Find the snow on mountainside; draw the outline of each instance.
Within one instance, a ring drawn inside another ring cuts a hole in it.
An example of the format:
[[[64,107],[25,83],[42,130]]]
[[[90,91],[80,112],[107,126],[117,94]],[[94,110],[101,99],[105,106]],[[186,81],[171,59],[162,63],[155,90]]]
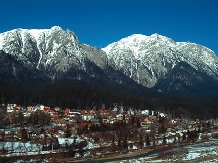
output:
[[[192,87],[198,88],[199,85],[203,85],[209,81],[215,85],[218,80],[218,59],[213,51],[203,46],[194,43],[186,42],[177,42],[167,37],[156,34],[152,34],[151,36],[147,36],[140,34],[134,34],[111,44],[106,47],[101,49],[85,44],[80,44],[78,38],[72,31],[68,30],[64,31],[61,27],[55,26],[50,29],[16,29],[6,32],[0,34],[0,49],[10,55],[20,63],[32,70],[38,70],[53,80],[62,80],[62,78],[76,79],[78,80],[83,79],[81,74],[85,74],[84,79],[99,77],[97,80],[101,79],[117,81],[117,83],[122,83],[125,81],[130,81],[129,78],[141,85],[151,88],[155,88],[168,90],[172,90],[175,88],[180,88],[179,85],[183,83],[185,89],[188,82],[188,89]],[[182,69],[183,62],[188,64],[186,69],[194,72],[194,69],[199,73],[197,77],[189,81],[191,73]],[[164,87],[159,82],[165,83],[165,85],[169,85],[172,80],[176,80],[176,83],[170,87]],[[114,74],[122,74],[126,74],[120,78],[116,78]],[[186,78],[185,82],[182,81],[184,76]],[[203,83],[201,79],[205,79]]]
[[[86,56],[81,51],[80,45],[77,37],[72,31],[68,30],[64,31],[59,26],[55,26],[50,29],[33,29],[29,30],[25,29],[16,29],[0,34],[0,48],[7,53],[12,55],[29,67],[35,67],[43,71],[46,71],[51,78],[53,78],[57,75],[55,73],[64,72],[71,68],[72,65],[76,65],[81,68],[83,67],[83,61]]]
[[[203,46],[194,43],[186,42],[176,42],[169,38],[156,34],[149,36],[138,34],[134,34],[111,44],[104,48],[102,48],[107,54],[108,58],[116,69],[121,71],[125,74],[129,76],[140,84],[149,87],[155,86],[158,82],[158,80],[162,78],[173,69],[175,65],[182,61],[183,61],[191,65],[193,68],[202,73],[205,73],[210,76],[217,80],[218,78],[218,59],[213,51]]]

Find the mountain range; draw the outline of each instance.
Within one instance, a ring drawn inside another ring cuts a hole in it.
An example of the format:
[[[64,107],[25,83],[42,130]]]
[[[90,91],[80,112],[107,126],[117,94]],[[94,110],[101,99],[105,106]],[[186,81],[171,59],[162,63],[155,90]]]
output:
[[[15,29],[0,34],[0,81],[3,89],[13,87],[24,87],[32,90],[34,88],[40,89],[43,86],[62,84],[70,85],[76,82],[79,84],[83,83],[89,87],[98,87],[102,89],[113,90],[117,90],[129,94],[133,93],[142,95],[146,92],[152,93],[157,92],[176,94],[192,96],[199,96],[218,95],[218,59],[215,53],[207,47],[189,42],[176,42],[169,38],[158,34],[147,36],[140,34],[134,34],[111,44],[102,49],[85,44],[81,44],[76,34],[68,29],[65,32],[61,27],[55,26],[50,29]]]

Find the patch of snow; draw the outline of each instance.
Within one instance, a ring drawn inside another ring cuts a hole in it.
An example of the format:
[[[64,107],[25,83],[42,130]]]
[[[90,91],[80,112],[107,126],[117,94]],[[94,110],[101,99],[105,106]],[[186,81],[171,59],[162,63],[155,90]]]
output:
[[[195,159],[200,156],[200,153],[190,153],[186,156],[188,160],[193,159]]]
[[[139,149],[137,147],[133,145],[132,149]]]
[[[72,138],[58,138],[58,141],[60,145],[63,145],[67,143],[69,145],[73,143],[74,141],[74,139]],[[76,142],[80,142],[81,140],[80,139],[76,139]]]
[[[49,31],[51,29],[32,29],[28,30],[31,35],[37,40],[38,40],[41,34]]]

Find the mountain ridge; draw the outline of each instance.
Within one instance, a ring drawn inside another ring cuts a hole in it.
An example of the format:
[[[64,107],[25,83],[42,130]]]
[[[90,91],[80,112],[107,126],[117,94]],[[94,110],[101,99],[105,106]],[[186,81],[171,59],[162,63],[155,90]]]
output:
[[[178,64],[184,62],[191,66],[189,70],[192,71],[192,68],[209,80],[214,80],[213,85],[218,81],[218,59],[214,52],[208,48],[194,43],[186,42],[176,42],[170,38],[155,33],[150,36],[146,36],[141,34],[133,34],[118,41],[110,44],[106,47],[101,49],[97,47],[93,47],[87,44],[80,44],[77,35],[68,29],[65,32],[60,26],[55,26],[50,29],[16,29],[6,32],[0,34],[0,49],[4,51],[15,59],[21,63],[31,71],[39,70],[41,72],[54,82],[59,80],[63,81],[64,79],[77,80],[88,80],[90,81],[96,77],[97,80],[104,79],[102,82],[108,81],[118,83],[116,84],[123,83],[127,86],[129,82],[134,82],[145,87],[155,89],[161,89],[166,92],[168,92],[160,82],[166,83],[164,85],[169,85],[172,78],[172,74]],[[125,75],[121,78],[115,77],[114,73],[120,76]],[[193,81],[191,81],[184,83],[181,78],[180,83],[186,84]],[[186,72],[190,79],[191,79],[191,73]],[[184,87],[184,89],[191,89],[191,87]],[[182,92],[181,90],[177,90],[176,93]],[[170,80],[162,80],[167,77]],[[187,90],[186,92],[191,92]]]
[[[210,76],[213,76],[217,81],[218,77],[217,75],[218,69],[218,61],[217,57],[213,51],[203,46],[194,43],[186,42],[176,42],[169,38],[156,34],[150,36],[140,35],[132,35],[113,43],[102,49],[106,52],[110,59],[112,59],[116,62],[114,68],[119,69],[122,67],[127,67],[125,70],[120,70],[127,75],[138,80],[138,83],[148,87],[153,87],[157,83],[158,79],[163,77],[169,71],[179,62],[182,61],[189,63],[192,67],[201,72],[206,73]],[[148,72],[138,75],[132,76],[133,72],[136,74],[144,71],[146,68]],[[132,66],[134,64],[136,68],[127,66],[130,62]],[[145,76],[145,78],[139,78],[138,76]],[[143,67],[141,71],[139,67]]]

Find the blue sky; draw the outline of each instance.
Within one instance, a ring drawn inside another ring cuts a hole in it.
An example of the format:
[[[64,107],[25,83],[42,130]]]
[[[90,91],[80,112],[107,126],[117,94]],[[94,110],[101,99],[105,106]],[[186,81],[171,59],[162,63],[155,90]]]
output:
[[[129,35],[138,33],[140,34],[149,35],[156,33],[169,37],[176,41],[188,41],[197,43],[205,46],[213,50],[218,56],[218,43],[217,39],[218,35],[218,0],[36,0],[1,0],[0,3],[1,8],[0,11],[0,33],[17,28],[25,28],[29,29],[36,28],[50,28],[53,26],[61,26],[64,30],[68,28],[76,33],[81,43],[85,43],[102,48],[111,43]]]

